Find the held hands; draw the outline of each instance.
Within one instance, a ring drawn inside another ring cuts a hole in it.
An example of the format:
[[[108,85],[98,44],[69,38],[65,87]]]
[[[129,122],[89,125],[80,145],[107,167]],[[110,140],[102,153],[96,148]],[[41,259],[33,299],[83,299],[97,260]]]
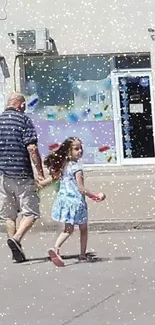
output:
[[[43,174],[38,174],[37,181],[41,181],[45,180],[45,178]]]
[[[39,189],[43,188],[45,186],[43,184],[45,180],[43,173],[38,173],[38,176],[36,180],[36,184]]]
[[[40,184],[40,180],[39,182],[37,178],[35,181],[36,186],[38,190],[42,189],[44,186]]]
[[[38,187],[41,189],[46,185],[45,182],[45,180],[42,180],[38,179],[37,182]]]
[[[45,179],[42,177],[38,177],[36,180],[36,184],[38,188],[38,189],[42,189],[46,184],[45,183]]]
[[[51,184],[53,181],[52,177],[51,176],[47,178],[46,179],[38,177],[38,179],[36,180],[38,188],[41,189],[47,185]]]

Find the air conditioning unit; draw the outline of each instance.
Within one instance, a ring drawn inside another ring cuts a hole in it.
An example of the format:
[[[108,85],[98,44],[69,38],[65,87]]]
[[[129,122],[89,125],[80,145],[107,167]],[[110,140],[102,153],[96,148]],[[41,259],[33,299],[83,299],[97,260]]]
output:
[[[24,53],[42,52],[51,50],[51,45],[49,41],[49,30],[45,28],[44,29],[38,28],[39,29],[23,30],[17,30],[16,35],[16,46],[17,52]]]

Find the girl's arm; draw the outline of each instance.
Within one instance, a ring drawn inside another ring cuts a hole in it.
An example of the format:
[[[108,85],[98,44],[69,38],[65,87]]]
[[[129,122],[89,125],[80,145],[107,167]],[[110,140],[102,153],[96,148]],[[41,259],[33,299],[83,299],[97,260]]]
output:
[[[101,193],[96,194],[92,192],[85,188],[84,183],[84,179],[82,171],[77,171],[75,175],[78,187],[81,193],[86,196],[96,201],[101,201],[105,199],[106,198],[105,194]]]

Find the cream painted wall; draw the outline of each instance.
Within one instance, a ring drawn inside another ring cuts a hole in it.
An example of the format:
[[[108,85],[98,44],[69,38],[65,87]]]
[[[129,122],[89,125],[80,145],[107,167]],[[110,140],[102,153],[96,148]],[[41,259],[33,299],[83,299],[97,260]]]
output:
[[[15,52],[15,46],[11,44],[8,34],[10,32],[15,32],[16,29],[39,28],[46,27],[50,29],[51,35],[55,41],[60,54],[93,53],[135,51],[150,51],[151,45],[151,41],[147,31],[150,26],[155,27],[155,0],[94,0],[8,0],[8,4],[6,8],[7,12],[7,21],[0,20],[0,51],[6,58],[11,74],[11,78],[7,80],[6,94],[12,90],[13,84],[13,63]],[[5,4],[5,0],[0,0],[0,17],[4,17],[3,8]]]

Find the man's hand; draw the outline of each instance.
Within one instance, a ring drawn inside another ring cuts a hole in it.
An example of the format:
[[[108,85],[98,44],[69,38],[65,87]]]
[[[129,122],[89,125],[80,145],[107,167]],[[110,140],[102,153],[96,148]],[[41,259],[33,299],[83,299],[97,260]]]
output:
[[[45,179],[43,178],[40,179],[39,177],[36,181],[37,185],[39,188],[42,188],[47,185],[51,184],[53,180],[51,176]]]
[[[44,186],[40,184],[40,183],[36,178],[35,182],[37,189],[42,189]]]
[[[38,179],[37,177],[38,182],[43,181],[44,180],[44,176],[41,176],[43,175],[38,173]]]

